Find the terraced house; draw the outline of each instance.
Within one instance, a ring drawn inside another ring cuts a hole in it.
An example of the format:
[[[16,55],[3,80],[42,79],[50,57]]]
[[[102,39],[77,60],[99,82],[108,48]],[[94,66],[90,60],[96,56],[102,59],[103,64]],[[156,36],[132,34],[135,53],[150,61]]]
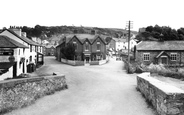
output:
[[[143,41],[137,45],[136,60],[144,64],[148,64],[152,63],[157,64],[162,64],[172,66],[176,66],[184,65],[184,41]]]
[[[21,57],[23,57],[25,53],[25,49],[28,49],[28,47],[8,37],[3,35],[0,35],[0,80],[5,80],[3,79],[14,77],[23,72],[25,72],[25,68],[22,67],[22,66],[24,63],[24,58]]]
[[[75,60],[82,61],[84,61],[86,63],[91,63],[89,62],[94,61],[105,60],[106,58],[106,44],[105,40],[106,36],[97,35],[91,34],[70,34],[72,35],[67,35],[63,38],[61,39],[63,40],[56,48],[56,57],[60,62],[61,56],[62,58],[61,54],[62,55],[60,51],[62,47],[66,47],[65,46],[70,43],[74,44],[75,48]]]
[[[1,32],[3,33],[0,33],[0,35],[2,35],[6,36],[15,41],[21,44],[22,44],[27,47],[29,47],[22,51],[21,50],[17,52],[22,52],[20,59],[21,60],[23,61],[20,63],[15,63],[16,68],[17,70],[14,76],[17,76],[21,74],[22,73],[26,73],[33,72],[35,69],[37,64],[43,64],[43,63],[42,46],[29,39],[26,37],[26,33],[21,31],[21,29],[19,28],[9,28],[11,29],[6,29]]]

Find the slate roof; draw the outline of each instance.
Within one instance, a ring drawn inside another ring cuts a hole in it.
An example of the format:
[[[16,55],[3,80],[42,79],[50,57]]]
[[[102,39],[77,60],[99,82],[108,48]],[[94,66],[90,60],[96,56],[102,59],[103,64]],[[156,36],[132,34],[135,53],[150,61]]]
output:
[[[19,38],[25,42],[31,45],[35,45],[37,46],[40,45],[35,42],[26,37],[22,36],[20,36],[13,31],[13,30],[6,29],[3,31],[7,31]]]
[[[53,48],[51,47],[56,48],[56,46],[52,45],[46,45],[43,47],[48,48]]]
[[[184,50],[184,41],[144,41],[140,42],[137,46],[137,50]]]
[[[127,40],[123,38],[112,38],[114,41],[119,42],[126,42]]]
[[[100,37],[102,41],[106,44],[105,39],[107,36],[102,35],[98,35],[86,34],[72,34],[64,36],[66,37],[66,43],[68,43],[73,37],[77,37],[79,41],[83,44],[87,39],[89,40],[90,44],[94,44],[93,43],[96,39],[96,38]]]
[[[10,38],[6,36],[2,35],[0,35],[0,48],[28,48],[28,47]]]

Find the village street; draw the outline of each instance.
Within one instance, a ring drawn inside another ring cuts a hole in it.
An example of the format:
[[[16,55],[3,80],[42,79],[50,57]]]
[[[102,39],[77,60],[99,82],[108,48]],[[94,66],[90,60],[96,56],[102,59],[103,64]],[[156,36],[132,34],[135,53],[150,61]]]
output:
[[[46,96],[36,101],[36,103],[32,105],[22,109],[14,111],[6,115],[154,115],[153,109],[148,108],[144,98],[142,97],[140,93],[136,91],[136,75],[132,74],[128,75],[123,68],[123,61],[117,61],[113,58],[111,58],[109,63],[99,66],[78,66],[78,67],[62,64],[61,62],[57,62],[54,57],[45,57],[45,62],[44,66],[37,70],[35,74],[47,74],[45,73],[51,74],[54,72],[56,73],[65,74],[67,79],[68,89],[58,92],[52,95]]]

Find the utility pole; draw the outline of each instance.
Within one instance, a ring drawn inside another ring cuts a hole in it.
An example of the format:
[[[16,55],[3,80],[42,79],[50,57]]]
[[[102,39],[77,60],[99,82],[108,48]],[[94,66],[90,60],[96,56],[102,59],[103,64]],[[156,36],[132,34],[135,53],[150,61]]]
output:
[[[130,57],[130,32],[131,34],[130,29],[132,29],[132,21],[128,21],[128,26],[127,24],[128,28],[128,73],[131,71],[129,71]]]

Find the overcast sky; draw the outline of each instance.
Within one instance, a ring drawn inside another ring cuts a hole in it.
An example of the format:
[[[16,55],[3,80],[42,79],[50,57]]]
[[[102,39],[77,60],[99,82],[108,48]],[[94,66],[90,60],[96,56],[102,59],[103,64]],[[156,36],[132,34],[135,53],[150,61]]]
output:
[[[38,24],[42,26],[59,26],[63,25],[72,26],[72,25],[77,26],[82,26],[102,27],[113,28],[126,28],[126,22],[129,20],[133,21],[133,30],[138,31],[138,28],[145,27],[150,25],[154,26],[156,23],[160,26],[169,26],[173,28],[177,29],[184,26],[184,0],[1,0],[0,4],[0,28],[5,27],[9,27],[10,25],[15,26],[24,26],[33,27]]]

